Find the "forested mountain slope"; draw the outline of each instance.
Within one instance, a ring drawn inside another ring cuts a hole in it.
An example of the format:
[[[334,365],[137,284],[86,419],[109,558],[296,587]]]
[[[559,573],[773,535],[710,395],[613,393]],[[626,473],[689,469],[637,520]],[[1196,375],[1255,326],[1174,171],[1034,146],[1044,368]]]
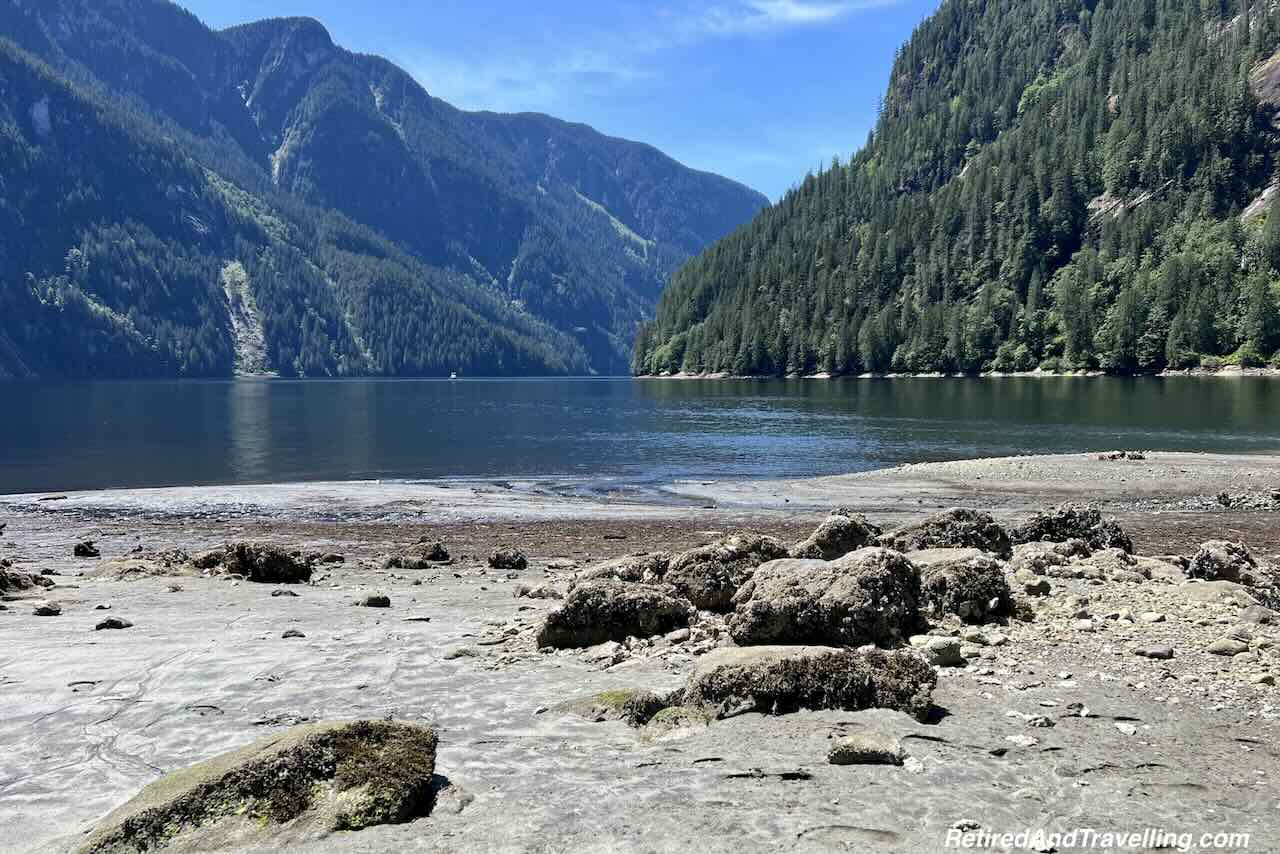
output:
[[[0,373],[224,375],[238,369],[298,375],[623,372],[635,331],[673,268],[768,204],[762,196],[723,178],[689,170],[653,149],[540,115],[466,114],[433,97],[392,63],[337,48],[321,25],[309,19],[270,20],[215,33],[179,7],[162,0],[0,0],[5,76],[0,86],[3,143],[18,159],[1,161],[0,297],[8,309],[0,320]],[[83,336],[76,332],[91,317],[98,326]]]
[[[1264,193],[1277,176],[1280,11],[1273,6],[1179,0],[946,0],[898,53],[876,127],[857,155],[805,180],[780,203],[679,269],[660,301],[656,319],[639,334],[632,368],[639,373],[726,371],[738,374],[1003,371],[1095,368],[1127,374],[1229,361],[1260,365],[1280,350],[1280,215],[1266,215]]]

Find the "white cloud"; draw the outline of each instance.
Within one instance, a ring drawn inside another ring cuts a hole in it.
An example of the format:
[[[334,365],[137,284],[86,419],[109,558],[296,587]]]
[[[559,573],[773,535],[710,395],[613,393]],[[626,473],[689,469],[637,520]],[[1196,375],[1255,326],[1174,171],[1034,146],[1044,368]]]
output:
[[[693,40],[707,36],[727,37],[775,32],[784,29],[830,23],[865,9],[894,5],[900,0],[740,0],[734,3],[717,5],[694,12],[684,18],[681,33],[683,40]]]

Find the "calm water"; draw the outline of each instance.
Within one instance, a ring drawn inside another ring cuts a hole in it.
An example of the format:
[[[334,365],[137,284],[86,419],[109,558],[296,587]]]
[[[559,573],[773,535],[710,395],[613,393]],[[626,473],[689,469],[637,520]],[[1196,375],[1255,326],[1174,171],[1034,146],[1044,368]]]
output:
[[[621,380],[116,382],[0,385],[0,493],[140,486],[389,478],[566,476],[610,484],[652,484],[671,480],[818,475],[961,457],[1128,448],[1249,452],[1280,450],[1280,379],[1084,379],[975,380],[707,381],[662,382]]]

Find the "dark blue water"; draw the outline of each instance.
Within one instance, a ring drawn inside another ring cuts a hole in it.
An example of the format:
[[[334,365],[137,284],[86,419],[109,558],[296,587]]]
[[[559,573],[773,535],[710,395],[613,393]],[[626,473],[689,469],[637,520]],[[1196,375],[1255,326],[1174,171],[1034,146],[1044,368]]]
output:
[[[142,486],[391,478],[568,476],[627,484],[652,484],[678,479],[748,478],[835,474],[910,462],[997,455],[1131,448],[1251,453],[1280,450],[1280,380],[1269,378],[920,379],[812,381],[643,381],[619,380],[114,382],[0,384],[0,493]]]

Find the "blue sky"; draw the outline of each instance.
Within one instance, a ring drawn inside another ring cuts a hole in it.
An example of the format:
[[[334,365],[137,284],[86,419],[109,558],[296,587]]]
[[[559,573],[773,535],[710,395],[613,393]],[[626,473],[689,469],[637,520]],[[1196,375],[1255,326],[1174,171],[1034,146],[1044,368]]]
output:
[[[222,27],[267,16],[305,15],[321,20],[342,47],[387,57],[411,72],[429,92],[465,109],[542,112],[592,125],[605,133],[651,143],[687,165],[735,178],[777,199],[788,187],[835,156],[846,158],[865,140],[896,49],[936,4],[936,0],[539,0],[200,0],[178,0],[212,26]]]

